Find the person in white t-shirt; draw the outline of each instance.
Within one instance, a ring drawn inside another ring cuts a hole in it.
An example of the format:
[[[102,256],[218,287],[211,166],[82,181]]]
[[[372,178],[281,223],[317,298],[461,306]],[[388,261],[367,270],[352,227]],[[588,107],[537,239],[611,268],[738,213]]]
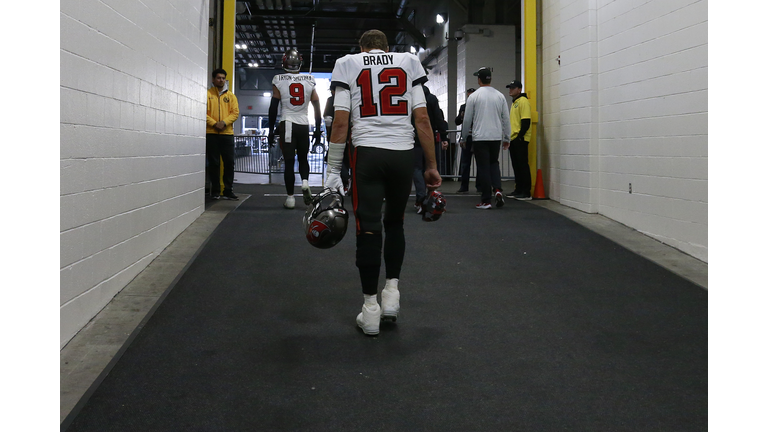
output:
[[[318,95],[315,89],[316,83],[313,76],[299,73],[302,63],[302,57],[298,51],[292,48],[284,54],[282,62],[283,69],[288,73],[275,75],[272,81],[272,99],[269,111],[269,143],[274,141],[274,130],[279,104],[282,108],[281,119],[278,129],[280,140],[280,145],[285,161],[284,178],[287,196],[284,207],[291,209],[295,208],[294,187],[295,178],[294,169],[294,157],[298,154],[299,172],[302,182],[302,192],[305,205],[309,205],[313,199],[308,183],[310,169],[308,159],[309,147],[309,130],[308,107],[310,102],[314,110],[315,123],[314,144],[318,145],[321,134],[321,114]]]
[[[348,128],[351,123],[352,204],[356,222],[356,265],[359,271],[364,297],[364,305],[356,320],[366,335],[378,335],[381,319],[396,320],[400,309],[399,279],[405,251],[405,238],[403,228],[404,212],[410,195],[413,170],[414,137],[417,133],[426,160],[424,175],[428,189],[435,190],[442,184],[435,158],[432,129],[428,116],[422,84],[428,80],[417,57],[409,53],[390,53],[386,35],[378,30],[368,30],[360,39],[361,53],[348,55],[337,60],[332,75],[331,86],[335,88],[334,107],[335,111],[329,150],[326,186],[343,192],[340,172]],[[381,266],[382,246],[386,273],[381,306],[377,302],[379,272]],[[382,205],[386,203],[382,224]],[[411,121],[411,115],[415,119],[416,131]]]

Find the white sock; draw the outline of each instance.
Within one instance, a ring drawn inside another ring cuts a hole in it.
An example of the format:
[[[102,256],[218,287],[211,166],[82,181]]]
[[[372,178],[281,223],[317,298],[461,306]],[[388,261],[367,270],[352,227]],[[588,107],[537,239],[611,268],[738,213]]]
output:
[[[373,307],[377,305],[378,305],[377,299],[377,295],[370,295],[364,294],[364,304],[369,307]]]
[[[302,189],[306,189],[309,188],[308,181],[309,180],[303,179],[302,182]]]
[[[392,279],[386,279],[385,286],[384,290],[385,289],[387,289],[393,291],[397,291],[398,289],[398,285],[399,279],[395,278],[390,278]]]

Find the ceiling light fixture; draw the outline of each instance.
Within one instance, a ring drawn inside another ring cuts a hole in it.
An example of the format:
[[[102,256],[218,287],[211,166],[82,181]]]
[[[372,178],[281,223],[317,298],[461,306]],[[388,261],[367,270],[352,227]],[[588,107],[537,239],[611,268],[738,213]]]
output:
[[[436,17],[436,21],[438,24],[442,24],[445,22],[445,18],[444,14],[437,14]]]

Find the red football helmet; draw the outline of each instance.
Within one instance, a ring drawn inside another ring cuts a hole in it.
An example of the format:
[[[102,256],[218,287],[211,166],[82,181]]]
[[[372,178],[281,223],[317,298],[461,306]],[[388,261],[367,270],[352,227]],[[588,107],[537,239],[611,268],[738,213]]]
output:
[[[303,221],[305,235],[310,244],[318,248],[325,249],[333,247],[343,239],[347,229],[349,215],[343,206],[343,196],[336,191],[326,188],[314,197],[307,209],[304,216]],[[326,200],[330,200],[330,203],[323,205]]]
[[[433,221],[437,221],[445,211],[446,201],[443,195],[438,191],[431,191],[423,203],[422,206],[423,211],[422,216],[422,220],[428,222]]]

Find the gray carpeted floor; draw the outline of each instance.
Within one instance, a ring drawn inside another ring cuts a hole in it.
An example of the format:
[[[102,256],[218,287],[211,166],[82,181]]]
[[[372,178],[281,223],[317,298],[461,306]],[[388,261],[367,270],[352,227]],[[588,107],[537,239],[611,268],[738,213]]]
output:
[[[425,223],[409,209],[406,218],[407,252],[400,285],[402,312],[396,324],[386,324],[378,337],[365,337],[354,323],[363,301],[354,260],[354,225],[342,243],[330,250],[313,249],[302,236],[302,210],[283,210],[283,197],[262,195],[282,193],[275,186],[242,186],[239,191],[253,195],[225,219],[198,256],[90,398],[65,424],[70,431],[398,431],[702,431],[707,429],[707,292],[563,217],[529,203],[508,200],[503,209],[475,210],[477,196],[448,197],[448,213],[437,223]]]

